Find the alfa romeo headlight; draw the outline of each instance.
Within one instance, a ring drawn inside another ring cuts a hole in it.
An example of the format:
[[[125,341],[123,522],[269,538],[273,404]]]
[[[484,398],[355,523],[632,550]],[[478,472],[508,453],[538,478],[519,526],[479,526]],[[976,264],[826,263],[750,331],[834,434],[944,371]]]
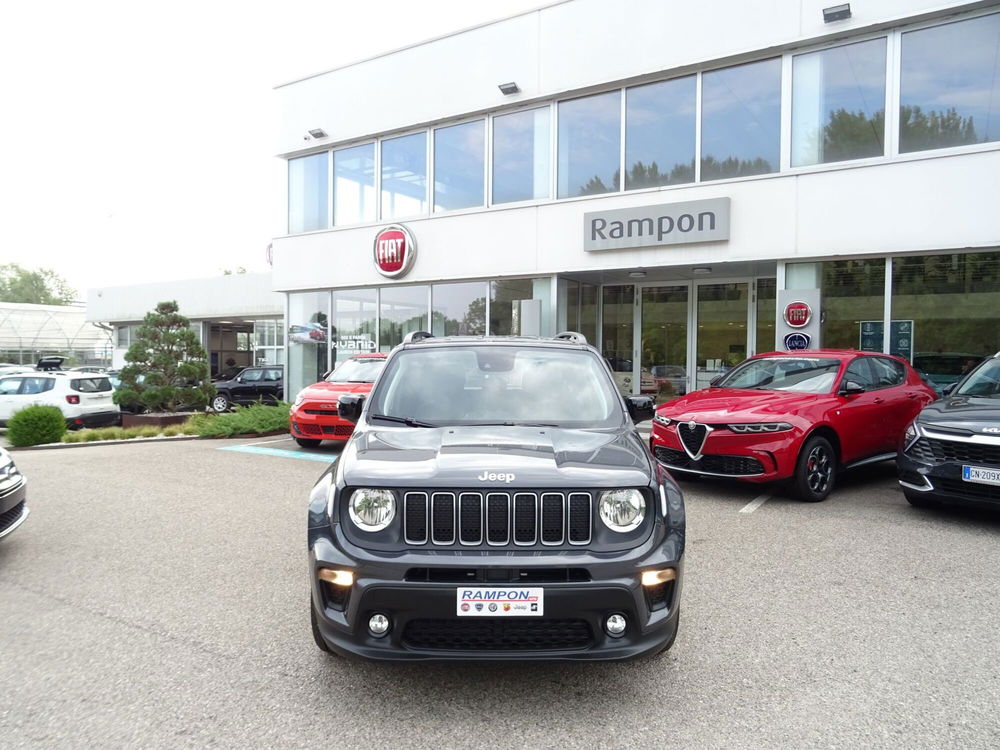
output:
[[[766,423],[744,423],[732,424],[726,425],[730,430],[737,433],[770,433],[790,430],[793,428],[791,424],[783,422],[768,422]]]
[[[367,532],[375,532],[386,528],[391,522],[395,515],[395,498],[392,491],[383,489],[372,489],[364,488],[353,491],[349,505],[349,515],[354,524],[360,529]]]
[[[627,490],[615,490],[602,492],[598,503],[600,518],[607,527],[613,531],[621,533],[633,530],[641,524],[644,517],[646,504],[643,496],[638,490],[631,489]]]

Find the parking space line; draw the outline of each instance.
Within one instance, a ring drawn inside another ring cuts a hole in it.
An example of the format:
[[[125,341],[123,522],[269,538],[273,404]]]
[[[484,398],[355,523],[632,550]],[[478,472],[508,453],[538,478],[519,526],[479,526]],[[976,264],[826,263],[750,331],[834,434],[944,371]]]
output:
[[[771,493],[766,493],[761,495],[749,503],[738,512],[747,514],[752,513],[764,504],[765,502],[771,498]]]
[[[231,451],[279,457],[318,461],[330,464],[334,463],[339,457],[338,455],[308,453],[299,451],[260,447],[253,445],[238,445],[236,446],[227,446],[219,448],[221,450]]]
[[[290,435],[286,435],[279,438],[259,441],[249,444],[252,445],[260,445],[270,443],[287,441],[292,439]]]

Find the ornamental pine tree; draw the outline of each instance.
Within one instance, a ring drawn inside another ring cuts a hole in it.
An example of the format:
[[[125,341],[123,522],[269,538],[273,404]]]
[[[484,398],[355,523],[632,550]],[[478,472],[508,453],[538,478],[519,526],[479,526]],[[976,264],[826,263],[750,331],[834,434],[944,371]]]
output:
[[[127,364],[120,372],[121,386],[113,395],[115,403],[127,406],[141,406],[153,411],[177,411],[183,409],[203,409],[216,391],[210,380],[206,353],[186,317],[179,314],[177,301],[159,302],[154,311],[146,315],[125,357]]]

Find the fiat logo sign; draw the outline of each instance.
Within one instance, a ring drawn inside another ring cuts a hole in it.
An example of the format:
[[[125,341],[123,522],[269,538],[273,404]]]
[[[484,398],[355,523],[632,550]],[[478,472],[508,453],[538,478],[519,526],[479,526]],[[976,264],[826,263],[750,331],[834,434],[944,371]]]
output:
[[[396,278],[405,275],[412,266],[416,255],[416,245],[410,232],[403,225],[391,225],[380,230],[375,237],[373,251],[376,270],[382,275],[388,278]]]
[[[801,328],[807,326],[811,319],[811,309],[808,304],[802,301],[794,301],[786,305],[784,312],[784,319],[787,325],[794,328]]]

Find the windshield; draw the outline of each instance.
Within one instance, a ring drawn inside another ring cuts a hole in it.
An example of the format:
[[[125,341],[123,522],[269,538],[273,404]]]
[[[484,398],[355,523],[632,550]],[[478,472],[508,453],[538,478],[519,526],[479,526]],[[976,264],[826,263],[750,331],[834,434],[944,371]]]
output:
[[[995,397],[1000,397],[1000,359],[992,358],[983,363],[966,378],[952,395]]]
[[[722,378],[716,386],[726,388],[773,390],[779,390],[810,393],[826,393],[831,390],[841,363],[838,359],[807,357],[766,357],[766,358],[747,360]]]
[[[344,361],[326,378],[326,382],[339,383],[372,383],[381,371],[386,361],[384,358],[364,358],[356,359],[352,358]]]
[[[619,426],[624,417],[617,392],[602,362],[593,352],[585,350],[562,350],[553,348],[485,345],[464,347],[433,347],[405,350],[396,355],[372,397],[369,415],[376,420],[381,415],[399,420],[406,419],[432,426],[486,424],[522,424],[585,428]]]

